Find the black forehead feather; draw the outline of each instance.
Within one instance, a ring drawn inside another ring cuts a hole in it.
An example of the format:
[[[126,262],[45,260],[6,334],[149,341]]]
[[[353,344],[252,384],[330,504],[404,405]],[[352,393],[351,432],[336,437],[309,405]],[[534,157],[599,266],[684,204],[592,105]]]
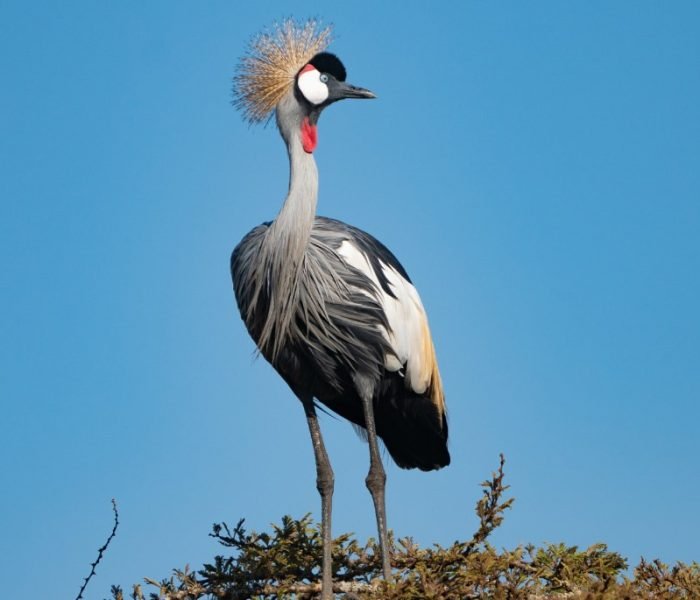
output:
[[[311,64],[319,71],[323,73],[328,73],[334,77],[339,81],[346,81],[346,70],[339,58],[334,54],[326,52],[322,52],[315,55],[309,62]]]

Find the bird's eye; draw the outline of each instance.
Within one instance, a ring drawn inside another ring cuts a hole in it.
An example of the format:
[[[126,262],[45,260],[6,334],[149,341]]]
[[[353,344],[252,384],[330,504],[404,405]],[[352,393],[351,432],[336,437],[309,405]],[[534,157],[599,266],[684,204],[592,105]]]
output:
[[[326,83],[327,83],[329,78],[328,74],[324,73],[322,73],[319,78],[321,82]]]

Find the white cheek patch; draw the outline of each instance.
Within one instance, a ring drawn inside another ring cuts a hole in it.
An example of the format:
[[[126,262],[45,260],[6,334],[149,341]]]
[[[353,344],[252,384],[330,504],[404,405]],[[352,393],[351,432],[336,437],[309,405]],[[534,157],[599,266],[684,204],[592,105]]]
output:
[[[315,105],[322,104],[328,97],[329,93],[327,85],[320,80],[321,73],[315,69],[310,69],[300,74],[297,83],[300,90],[306,99],[311,103]]]

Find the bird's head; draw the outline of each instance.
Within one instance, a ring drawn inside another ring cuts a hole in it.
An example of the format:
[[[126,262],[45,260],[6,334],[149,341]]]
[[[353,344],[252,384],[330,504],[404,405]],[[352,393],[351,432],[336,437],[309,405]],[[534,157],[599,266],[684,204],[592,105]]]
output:
[[[302,23],[289,19],[252,39],[247,53],[240,61],[237,74],[234,79],[234,105],[243,111],[245,118],[252,123],[267,121],[275,112],[280,130],[288,145],[298,138],[307,154],[313,152],[317,143],[317,123],[322,110],[334,102],[348,98],[376,98],[369,90],[346,83],[346,70],[338,57],[324,50],[330,41],[331,27],[322,27],[317,21],[312,20]]]
[[[368,99],[376,97],[372,92],[364,88],[354,86],[346,83],[346,70],[339,58],[333,54],[326,52],[322,52],[315,55],[299,72],[296,77],[294,89],[294,95],[297,102],[301,105],[303,116],[301,124],[302,142],[305,151],[310,153],[315,149],[317,141],[317,122],[322,110],[335,101],[351,98]]]

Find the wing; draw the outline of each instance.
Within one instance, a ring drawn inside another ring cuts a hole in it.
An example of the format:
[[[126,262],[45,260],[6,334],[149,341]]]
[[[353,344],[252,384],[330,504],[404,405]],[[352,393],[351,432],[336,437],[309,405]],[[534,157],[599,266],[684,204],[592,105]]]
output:
[[[250,334],[257,344],[266,319],[269,306],[269,291],[268,286],[255,285],[258,280],[256,270],[261,245],[270,223],[266,222],[256,227],[248,233],[234,249],[231,257],[230,266],[235,296],[241,316]]]
[[[403,375],[406,387],[415,393],[430,398],[439,411],[444,414],[444,395],[434,347],[425,310],[418,293],[405,270],[396,258],[383,244],[367,233],[343,223],[344,231],[337,252],[345,262],[362,273],[375,285],[376,295],[385,313],[390,329],[382,332],[394,352],[385,356],[385,369]]]

